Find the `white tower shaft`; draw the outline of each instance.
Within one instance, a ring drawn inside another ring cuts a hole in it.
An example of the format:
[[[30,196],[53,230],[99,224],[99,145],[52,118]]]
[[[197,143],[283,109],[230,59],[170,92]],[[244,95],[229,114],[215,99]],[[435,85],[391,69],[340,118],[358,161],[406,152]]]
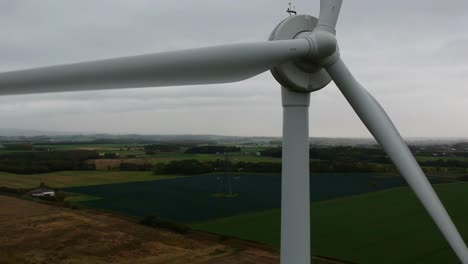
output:
[[[309,264],[311,256],[310,249],[310,201],[309,178],[309,147],[308,140],[309,136],[308,121],[308,112],[310,100],[310,93],[296,93],[282,87],[283,119],[282,165],[282,186],[281,209],[281,254],[280,256],[282,264]]]

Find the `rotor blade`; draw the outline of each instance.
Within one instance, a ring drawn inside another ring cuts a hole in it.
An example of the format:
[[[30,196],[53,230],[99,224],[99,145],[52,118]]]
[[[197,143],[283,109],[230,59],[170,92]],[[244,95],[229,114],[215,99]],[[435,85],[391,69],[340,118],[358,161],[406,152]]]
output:
[[[320,11],[319,18],[317,26],[317,29],[321,30],[325,30],[333,34],[337,34],[335,29],[340,11],[343,0],[321,0],[320,3]]]
[[[390,119],[382,108],[374,98],[357,82],[341,59],[338,60],[325,68],[355,111],[392,160],[402,175],[404,177],[434,221],[462,263],[468,263],[468,251],[463,240],[435,192],[410,151]]]
[[[307,40],[303,39],[285,40],[219,46],[143,55],[64,65],[0,73],[0,95],[38,93],[125,88],[208,84],[234,82],[249,78],[268,70],[273,66],[308,54],[310,46]]]

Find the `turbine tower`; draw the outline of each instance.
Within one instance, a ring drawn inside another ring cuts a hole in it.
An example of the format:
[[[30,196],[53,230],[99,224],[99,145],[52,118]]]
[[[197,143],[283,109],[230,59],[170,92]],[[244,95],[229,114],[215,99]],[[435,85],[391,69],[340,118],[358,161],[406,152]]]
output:
[[[356,80],[341,59],[337,44],[335,28],[343,0],[321,0],[319,19],[306,15],[291,16],[279,24],[271,34],[270,41],[228,45],[135,56],[10,72],[0,74],[0,95],[74,91],[125,88],[224,83],[244,80],[269,70],[281,85],[283,110],[283,149],[281,231],[281,264],[310,264],[310,201],[309,190],[308,113],[310,93],[321,89],[333,80],[354,110],[391,159],[414,192],[462,263],[468,264],[468,253],[466,245],[426,177],[390,119],[379,104]]]

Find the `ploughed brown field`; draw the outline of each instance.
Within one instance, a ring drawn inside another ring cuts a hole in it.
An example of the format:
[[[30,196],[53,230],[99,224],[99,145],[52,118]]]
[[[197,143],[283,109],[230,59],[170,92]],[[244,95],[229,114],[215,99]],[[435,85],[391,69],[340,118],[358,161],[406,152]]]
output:
[[[208,235],[199,234],[181,235],[162,230],[147,227],[137,224],[131,219],[100,212],[82,209],[74,210],[0,195],[0,263],[115,263],[162,263],[166,264],[187,263],[202,263],[206,264],[225,263],[279,263],[279,256],[273,251],[240,243],[222,243],[212,238]]]

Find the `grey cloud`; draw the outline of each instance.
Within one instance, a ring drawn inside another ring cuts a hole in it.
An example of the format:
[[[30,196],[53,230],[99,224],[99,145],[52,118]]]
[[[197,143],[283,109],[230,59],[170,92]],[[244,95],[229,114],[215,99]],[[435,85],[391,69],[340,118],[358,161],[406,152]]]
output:
[[[204,46],[236,42],[265,40],[276,24],[286,16],[287,1],[255,0],[251,1],[203,0],[158,1],[146,0],[85,0],[81,1],[33,0],[10,1],[0,0],[0,70],[6,71],[14,69]],[[338,27],[338,37],[343,58],[356,76],[379,100],[405,136],[468,136],[468,125],[462,122],[468,114],[468,52],[467,48],[468,0],[435,1],[409,1],[403,0],[389,1],[351,0],[344,3]],[[0,127],[42,129],[46,130],[133,133],[214,133],[234,135],[281,135],[281,108],[279,87],[268,72],[253,79],[233,84],[203,86],[86,92],[59,94],[0,97]],[[310,122],[312,136],[370,136],[335,86],[331,85],[312,95]],[[298,0],[294,2],[300,13],[318,14],[318,1]]]

